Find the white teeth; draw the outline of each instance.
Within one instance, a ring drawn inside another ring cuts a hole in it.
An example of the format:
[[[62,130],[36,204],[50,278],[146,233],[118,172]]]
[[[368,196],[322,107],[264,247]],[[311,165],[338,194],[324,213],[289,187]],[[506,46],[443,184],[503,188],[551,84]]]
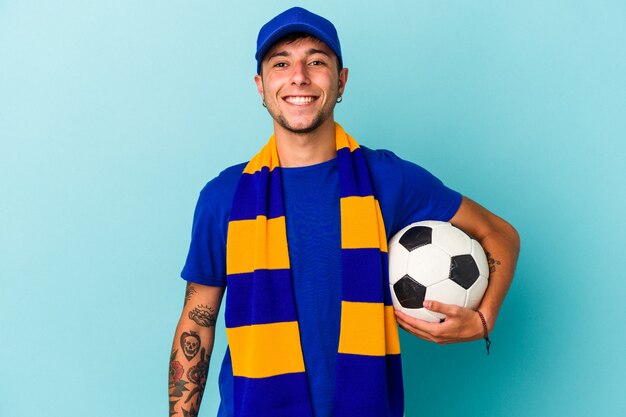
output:
[[[285,98],[285,100],[290,103],[298,105],[302,105],[307,104],[313,101],[313,97],[296,97],[292,96]]]

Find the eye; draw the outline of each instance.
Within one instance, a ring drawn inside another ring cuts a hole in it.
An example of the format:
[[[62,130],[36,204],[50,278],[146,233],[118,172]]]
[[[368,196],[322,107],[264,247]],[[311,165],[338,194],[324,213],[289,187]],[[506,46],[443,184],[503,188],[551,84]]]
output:
[[[313,60],[315,61],[311,61],[310,65],[314,66],[318,66],[325,65],[325,63],[323,61],[319,60]]]
[[[278,62],[274,64],[273,67],[278,68],[283,68],[287,66],[287,63],[285,62]]]

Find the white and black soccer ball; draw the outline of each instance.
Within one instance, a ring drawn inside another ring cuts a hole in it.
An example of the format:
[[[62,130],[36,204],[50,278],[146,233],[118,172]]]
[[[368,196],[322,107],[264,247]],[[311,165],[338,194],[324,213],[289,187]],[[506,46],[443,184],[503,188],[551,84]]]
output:
[[[489,269],[487,258],[483,249],[479,243],[464,232],[447,222],[435,221],[420,221],[407,226],[394,235],[388,243],[389,265],[389,283],[394,307],[408,315],[431,322],[437,322],[444,318],[443,314],[426,310],[423,306],[423,301],[427,299],[474,309],[478,307],[488,285]]]

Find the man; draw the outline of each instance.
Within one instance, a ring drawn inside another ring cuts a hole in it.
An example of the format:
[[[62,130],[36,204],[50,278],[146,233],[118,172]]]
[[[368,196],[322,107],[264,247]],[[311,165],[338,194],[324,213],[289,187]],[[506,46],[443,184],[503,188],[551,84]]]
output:
[[[261,28],[257,43],[257,73],[255,80],[262,102],[273,119],[274,133],[267,144],[250,162],[228,168],[203,188],[195,211],[191,247],[181,276],[188,281],[184,307],[175,335],[170,364],[170,415],[196,416],[203,395],[214,338],[215,320],[228,284],[225,317],[229,347],[223,360],[219,380],[221,400],[218,416],[326,417],[353,416],[403,416],[402,383],[396,322],[406,331],[423,339],[443,344],[488,338],[512,278],[519,249],[519,238],[512,226],[476,203],[445,186],[427,171],[388,152],[363,148],[334,121],[333,111],[345,91],[349,69],[344,69],[339,41],[333,23],[301,8],[292,8],[275,17]],[[386,239],[408,224],[425,219],[449,221],[478,239],[488,253],[491,266],[490,285],[477,311],[427,300],[424,307],[447,316],[443,323],[427,323],[396,312],[390,306],[385,265]]]

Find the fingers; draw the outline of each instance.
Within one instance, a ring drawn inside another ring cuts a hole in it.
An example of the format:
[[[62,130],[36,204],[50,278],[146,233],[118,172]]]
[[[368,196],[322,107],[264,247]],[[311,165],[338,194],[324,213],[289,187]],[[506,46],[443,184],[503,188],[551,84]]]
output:
[[[396,318],[403,321],[408,327],[421,331],[430,333],[436,330],[442,323],[433,323],[410,316],[400,311],[396,310]]]
[[[409,316],[401,312],[396,310],[396,319],[401,328],[410,333],[424,340],[440,343],[437,337],[442,331],[441,327],[444,323],[432,323]]]
[[[422,339],[440,344],[454,343],[464,341],[476,340],[482,336],[482,325],[477,315],[471,310],[461,307],[438,302],[431,301],[424,303],[429,310],[438,312],[446,315],[446,321],[439,323],[433,323],[415,318],[396,310],[395,313],[398,324],[406,331]]]
[[[436,312],[441,313],[447,316],[454,315],[458,315],[460,307],[455,305],[448,304],[437,301],[431,300],[426,300],[422,303],[426,309]]]

